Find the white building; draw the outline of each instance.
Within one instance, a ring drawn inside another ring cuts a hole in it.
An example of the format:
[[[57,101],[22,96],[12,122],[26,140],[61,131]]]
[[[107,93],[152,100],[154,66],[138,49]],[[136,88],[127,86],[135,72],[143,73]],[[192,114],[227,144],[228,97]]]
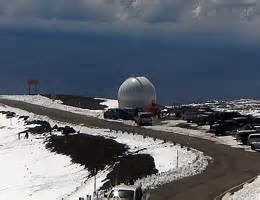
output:
[[[145,77],[131,77],[124,81],[120,87],[118,92],[118,96],[119,108],[142,108],[145,110],[147,110],[152,107],[152,105],[156,103],[156,91],[154,85]]]

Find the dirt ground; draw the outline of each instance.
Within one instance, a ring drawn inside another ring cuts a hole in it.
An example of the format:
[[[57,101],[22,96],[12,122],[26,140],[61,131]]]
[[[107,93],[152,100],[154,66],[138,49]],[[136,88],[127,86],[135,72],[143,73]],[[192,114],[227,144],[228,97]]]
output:
[[[236,149],[229,146],[214,143],[214,142],[199,138],[160,131],[150,130],[127,125],[117,122],[106,121],[99,119],[71,113],[55,109],[50,109],[39,106],[26,103],[1,99],[0,102],[1,102],[7,105],[19,108],[41,115],[46,115],[55,120],[79,124],[83,124],[86,126],[93,127],[106,128],[114,130],[119,130],[127,132],[135,132],[139,134],[177,143],[194,148],[203,152],[214,159],[209,165],[204,173],[194,176],[185,178],[159,187],[151,192],[151,200],[187,200],[191,199],[206,200],[211,200],[223,192],[259,174],[260,174],[260,164],[259,153],[246,152],[241,149]]]
[[[55,99],[58,100],[62,101],[65,105],[77,107],[85,109],[96,110],[103,110],[107,107],[105,105],[101,105],[99,104],[105,101],[99,99],[95,99],[90,97],[74,96],[70,95],[55,95]],[[52,96],[50,95],[44,95],[49,98]]]
[[[112,165],[118,161],[118,157],[122,157],[127,150],[127,146],[119,143],[111,139],[107,139],[103,137],[84,134],[72,134],[74,135],[62,136],[56,136],[54,135],[49,138],[46,147],[57,153],[66,155],[71,157],[74,163],[78,163],[84,165],[88,170],[92,172],[92,176],[95,169],[102,170],[108,165]]]
[[[82,134],[76,134],[65,136],[51,136],[48,140],[46,147],[60,154],[63,154],[71,157],[74,163],[78,163],[85,166],[94,176],[95,170],[103,170],[107,166],[113,166],[113,170],[108,174],[107,178],[108,182],[101,189],[106,189],[117,184],[122,183],[128,183],[133,180],[157,173],[154,162],[153,158],[147,154],[143,154],[135,155],[127,154],[128,147],[113,140],[109,139],[99,136],[94,136],[81,133]],[[138,160],[138,166],[136,164]]]

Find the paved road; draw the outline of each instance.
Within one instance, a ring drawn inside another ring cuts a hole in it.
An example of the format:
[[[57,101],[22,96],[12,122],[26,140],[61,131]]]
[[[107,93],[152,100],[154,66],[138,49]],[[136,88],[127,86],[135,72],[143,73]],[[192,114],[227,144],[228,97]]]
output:
[[[173,133],[169,133],[161,131],[150,130],[131,126],[116,122],[110,122],[95,118],[72,113],[55,109],[51,109],[22,102],[0,99],[0,102],[10,106],[19,108],[40,115],[46,115],[55,120],[79,124],[83,124],[86,126],[133,132],[144,135],[170,141],[194,148],[203,152],[207,155],[211,156],[214,160],[207,168],[204,173],[192,177],[188,177],[178,181],[164,185],[152,191],[151,196],[152,200],[187,200],[191,199],[206,200],[211,200],[221,193],[232,187],[237,185],[260,173],[260,153],[254,153],[246,152],[242,150],[219,144],[215,144],[214,142],[198,138],[190,137]]]

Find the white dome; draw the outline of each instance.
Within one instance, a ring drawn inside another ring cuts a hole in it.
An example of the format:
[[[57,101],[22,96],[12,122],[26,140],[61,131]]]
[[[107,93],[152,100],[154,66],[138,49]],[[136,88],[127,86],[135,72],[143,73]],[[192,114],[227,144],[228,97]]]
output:
[[[154,85],[145,77],[129,77],[120,87],[118,93],[119,108],[142,108],[145,110],[149,109],[152,105],[154,103],[156,103],[156,91]]]

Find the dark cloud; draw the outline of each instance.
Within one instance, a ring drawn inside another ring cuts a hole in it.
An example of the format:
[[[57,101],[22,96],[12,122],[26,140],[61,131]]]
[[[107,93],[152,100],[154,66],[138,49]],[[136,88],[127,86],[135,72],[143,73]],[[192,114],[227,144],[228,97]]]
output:
[[[26,92],[25,81],[29,78],[35,78],[41,80],[41,88],[47,92],[72,93],[93,96],[106,96],[115,97],[118,87],[122,81],[130,75],[145,75],[152,79],[157,88],[160,99],[164,102],[179,99],[220,98],[246,96],[260,97],[257,93],[260,89],[259,50],[260,46],[259,1],[255,0],[141,0],[76,0],[72,1],[62,0],[0,0],[0,63],[1,67],[0,82],[0,92]]]
[[[224,18],[229,21],[238,22],[242,20],[247,20],[256,21],[259,16],[259,8],[260,3],[256,0],[231,0],[227,1],[221,0],[163,0],[165,1],[157,0],[76,0],[72,1],[60,0],[22,0],[2,0],[0,3],[0,15],[2,19],[14,21],[45,21],[45,23],[53,23],[56,21],[66,21],[67,23],[90,22],[121,22],[130,21],[152,23],[163,23],[167,22],[174,23],[188,23],[199,20]]]
[[[18,34],[11,32],[0,37],[0,63],[1,67],[0,84],[0,91],[11,93],[15,92],[26,93],[26,79],[35,78],[41,80],[41,89],[46,92],[80,94],[90,96],[99,96],[116,97],[117,90],[122,81],[131,75],[146,75],[153,81],[157,88],[160,101],[165,102],[170,102],[174,100],[186,99],[190,100],[235,97],[260,97],[258,93],[260,86],[259,78],[260,74],[259,46],[248,45],[244,43],[227,42],[223,43],[207,40],[202,37],[198,37],[195,42],[191,40],[187,40],[180,37],[174,40],[165,40],[153,38],[132,37],[115,35],[106,36],[91,34],[59,34],[36,32],[22,33]]]

